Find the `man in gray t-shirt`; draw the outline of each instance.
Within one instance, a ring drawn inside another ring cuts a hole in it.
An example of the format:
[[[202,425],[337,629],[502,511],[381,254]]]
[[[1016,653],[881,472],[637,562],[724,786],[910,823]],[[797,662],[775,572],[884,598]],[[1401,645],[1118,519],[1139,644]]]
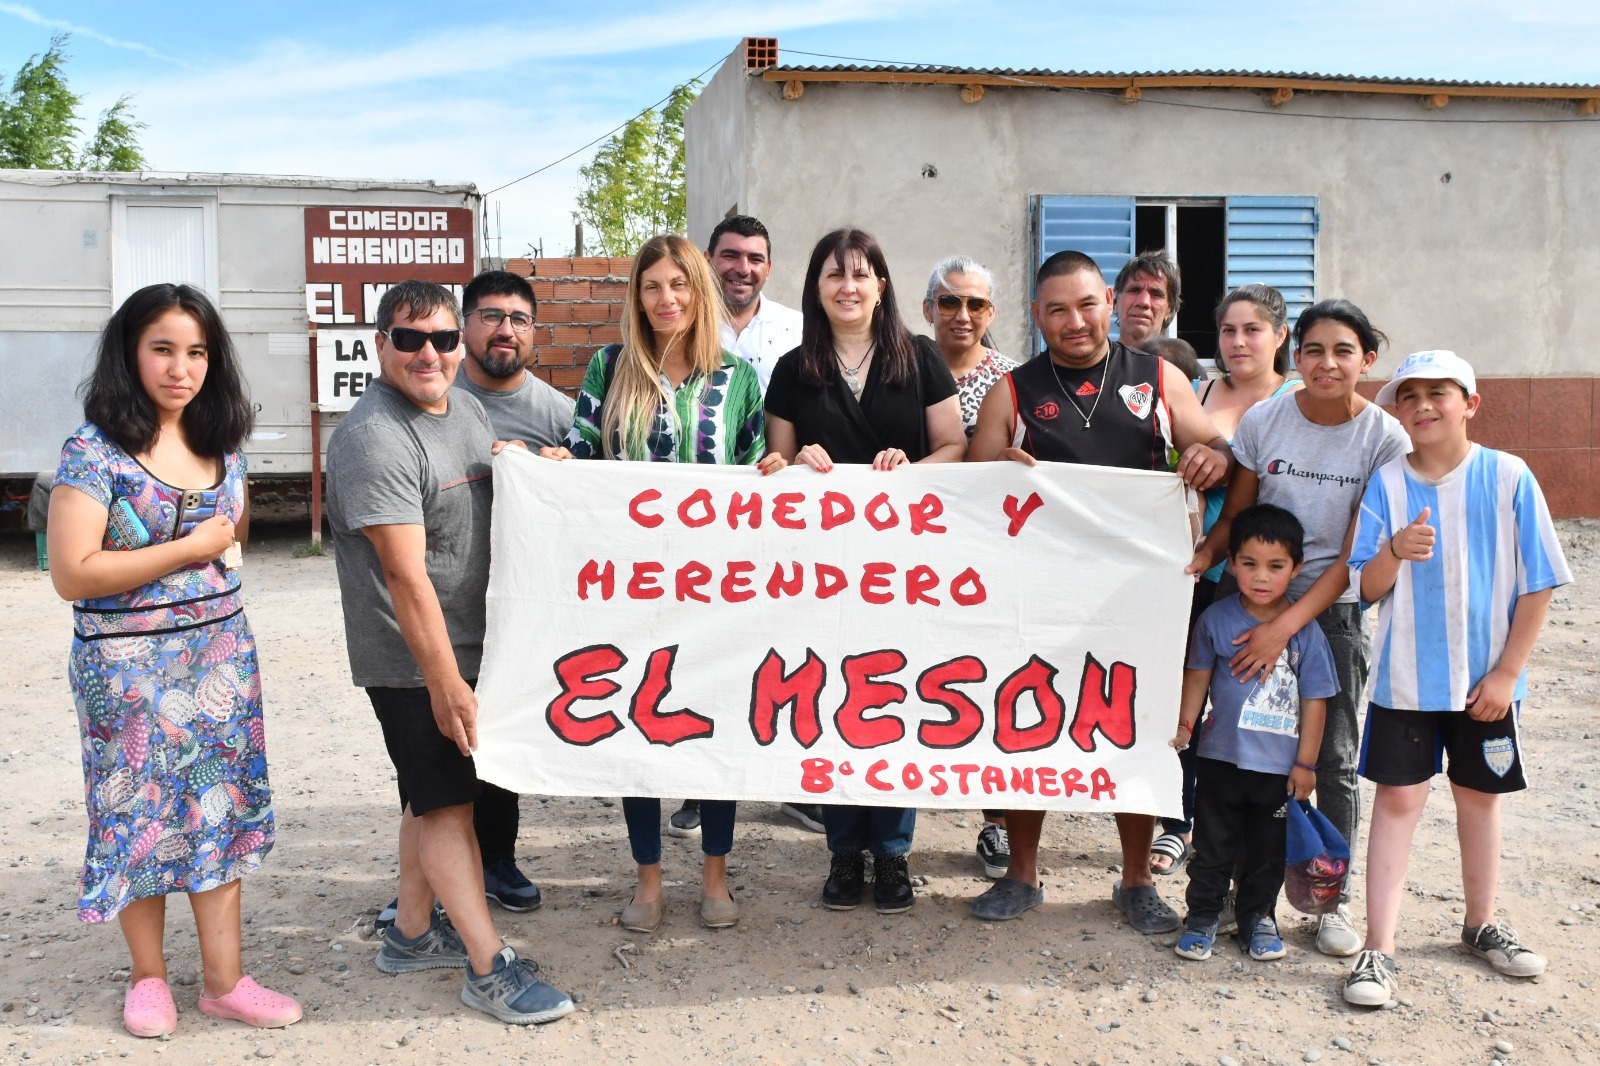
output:
[[[526,369],[532,361],[536,302],[530,285],[524,278],[506,271],[487,271],[474,278],[463,291],[465,355],[453,386],[456,395],[468,394],[480,403],[498,440],[523,442],[530,449],[563,443],[572,425],[574,402]],[[484,870],[487,898],[510,911],[528,911],[540,907],[541,893],[516,865],[514,852],[519,823],[519,794],[485,782],[474,809],[474,823]]]
[[[529,449],[562,444],[572,426],[574,402],[528,370],[532,360],[536,306],[531,286],[524,278],[506,271],[487,271],[476,276],[463,292],[465,360],[453,386],[476,397],[484,408],[500,440],[521,440]]]
[[[480,663],[485,624],[492,489],[490,458],[499,445],[478,401],[450,389],[460,361],[460,319],[453,295],[434,283],[409,281],[392,286],[378,304],[376,345],[381,373],[336,429],[328,444],[327,491],[352,678],[367,691],[398,779],[402,809],[399,889],[394,922],[385,929],[376,964],[386,973],[465,967],[462,1002],[512,1024],[550,1021],[573,1011],[571,999],[537,978],[537,967],[502,944],[487,908],[482,864],[473,829],[473,812],[480,790],[471,754],[476,745],[477,700],[472,687]],[[436,898],[450,915],[447,923],[434,910]]]

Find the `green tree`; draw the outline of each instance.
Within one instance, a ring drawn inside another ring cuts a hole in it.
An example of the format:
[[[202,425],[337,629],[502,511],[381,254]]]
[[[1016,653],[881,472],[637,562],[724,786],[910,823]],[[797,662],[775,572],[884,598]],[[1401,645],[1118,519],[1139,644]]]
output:
[[[574,219],[583,223],[588,234],[585,252],[611,256],[632,256],[648,238],[664,232],[684,232],[687,224],[687,209],[683,130],[685,114],[698,93],[699,81],[677,86],[661,110],[651,109],[631,120],[598,149],[592,161],[579,169],[580,182]]]
[[[81,131],[76,116],[82,98],[70,90],[63,70],[67,59],[64,49],[70,35],[53,36],[50,48],[41,56],[36,54],[21,66],[8,92],[0,93],[0,167],[27,169],[139,170],[146,164],[138,144],[138,133],[147,125],[134,119],[129,96],[124,95],[102,113],[92,138],[80,148],[75,143]]]

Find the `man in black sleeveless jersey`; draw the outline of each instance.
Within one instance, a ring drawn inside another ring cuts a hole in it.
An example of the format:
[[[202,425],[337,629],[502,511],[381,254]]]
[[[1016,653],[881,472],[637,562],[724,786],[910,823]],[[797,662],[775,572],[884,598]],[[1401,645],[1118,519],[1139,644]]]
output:
[[[1078,252],[1065,250],[1049,257],[1038,270],[1033,316],[1046,342],[1046,352],[1009,373],[984,399],[967,457],[967,461],[1065,462],[1159,471],[1172,469],[1199,491],[1230,476],[1234,457],[1180,371],[1157,357],[1109,340],[1113,296],[1094,260]],[[1155,817],[1120,813],[1115,816],[1123,854],[1123,879],[1113,886],[1112,899],[1139,933],[1169,932],[1179,927],[1179,915],[1158,896],[1149,867]],[[971,903],[974,916],[987,920],[1014,919],[1044,900],[1037,864],[1044,811],[1007,811],[1012,856],[1007,875]]]

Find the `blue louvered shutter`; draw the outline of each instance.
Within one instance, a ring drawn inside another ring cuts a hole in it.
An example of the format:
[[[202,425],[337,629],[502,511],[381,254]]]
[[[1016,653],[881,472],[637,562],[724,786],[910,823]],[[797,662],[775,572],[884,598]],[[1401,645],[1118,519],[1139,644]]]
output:
[[[1239,196],[1227,198],[1226,262],[1227,286],[1230,290],[1244,284],[1267,284],[1279,289],[1287,302],[1291,327],[1300,313],[1315,301],[1316,238],[1318,229],[1317,198],[1312,196]]]
[[[1083,196],[1039,196],[1038,202],[1036,267],[1051,255],[1063,250],[1074,250],[1090,256],[1100,268],[1109,286],[1123,265],[1134,255],[1135,229],[1135,201],[1133,197]],[[1111,337],[1117,336],[1114,324]]]

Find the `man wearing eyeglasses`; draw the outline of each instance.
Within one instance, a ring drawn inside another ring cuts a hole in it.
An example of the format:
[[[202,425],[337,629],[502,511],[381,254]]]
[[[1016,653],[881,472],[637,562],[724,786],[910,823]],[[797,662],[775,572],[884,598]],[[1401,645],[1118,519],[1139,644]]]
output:
[[[521,440],[529,449],[562,444],[573,423],[574,401],[529,371],[533,353],[536,303],[530,283],[518,275],[498,270],[481,273],[466,286],[463,297],[465,359],[454,386],[474,396],[484,408],[499,440]]]
[[[328,443],[327,508],[333,535],[352,680],[368,694],[398,779],[402,816],[399,838],[400,886],[395,923],[384,931],[375,964],[387,974],[465,967],[462,1002],[510,1024],[539,1024],[572,1012],[572,999],[537,978],[537,966],[501,942],[489,913],[472,812],[481,792],[471,754],[476,745],[477,700],[473,690],[484,639],[492,489],[490,457],[502,447],[478,401],[451,388],[462,358],[460,318],[453,295],[431,282],[405,281],[390,288],[378,305],[376,346],[381,372],[337,427]]]
[[[754,366],[764,392],[777,359],[801,343],[802,314],[762,295],[771,271],[771,246],[768,230],[758,219],[744,214],[725,217],[712,231],[706,255],[719,282],[727,314],[721,329],[723,348]]]

